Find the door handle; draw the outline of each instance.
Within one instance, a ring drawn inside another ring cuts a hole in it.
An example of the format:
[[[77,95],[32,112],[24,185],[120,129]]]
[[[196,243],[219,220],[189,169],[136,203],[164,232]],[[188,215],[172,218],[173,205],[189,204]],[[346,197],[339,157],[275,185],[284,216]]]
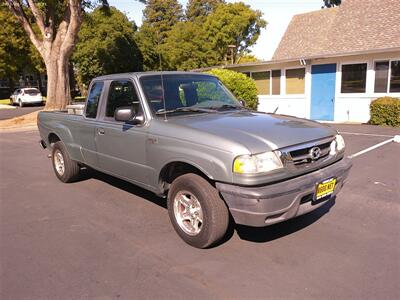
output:
[[[105,130],[102,128],[98,128],[97,131],[99,135],[104,135],[105,134]]]

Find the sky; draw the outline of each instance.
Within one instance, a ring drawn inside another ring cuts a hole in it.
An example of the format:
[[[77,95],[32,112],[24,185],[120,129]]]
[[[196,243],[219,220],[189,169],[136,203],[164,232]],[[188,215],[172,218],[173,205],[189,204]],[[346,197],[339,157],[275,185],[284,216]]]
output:
[[[323,2],[322,0],[243,0],[241,1],[247,4],[253,9],[257,9],[264,13],[263,17],[268,23],[266,29],[263,29],[256,45],[251,48],[252,52],[258,59],[267,60],[271,59],[273,54],[291,19],[294,15],[307,12],[321,9]],[[142,11],[145,6],[140,2],[133,0],[109,0],[110,5],[117,7],[120,10],[127,14],[128,18],[140,26],[142,21]],[[183,7],[186,7],[187,0],[179,0]],[[239,1],[229,0],[226,2],[237,2]]]

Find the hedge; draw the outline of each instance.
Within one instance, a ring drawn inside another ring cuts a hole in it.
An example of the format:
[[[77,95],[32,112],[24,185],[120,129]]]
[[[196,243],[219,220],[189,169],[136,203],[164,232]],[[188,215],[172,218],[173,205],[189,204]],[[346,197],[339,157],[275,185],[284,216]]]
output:
[[[257,110],[258,102],[258,94],[256,86],[255,81],[247,76],[241,73],[230,70],[224,69],[213,69],[207,72],[208,73],[217,76],[228,89],[235,95],[237,99],[241,99],[246,102],[246,106],[252,109]]]
[[[375,100],[371,102],[370,109],[370,119],[369,123],[375,125],[387,125],[396,127],[400,127],[400,99],[398,98],[387,97],[383,97]]]

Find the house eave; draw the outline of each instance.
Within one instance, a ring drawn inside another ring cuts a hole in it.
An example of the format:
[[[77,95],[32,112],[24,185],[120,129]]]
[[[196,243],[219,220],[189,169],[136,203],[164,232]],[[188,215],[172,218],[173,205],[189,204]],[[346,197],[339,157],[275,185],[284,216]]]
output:
[[[253,62],[249,63],[221,65],[217,66],[195,69],[191,71],[199,72],[206,71],[216,68],[227,69],[233,69],[243,67],[247,67],[267,65],[288,63],[291,62],[303,60],[314,60],[334,58],[340,57],[361,55],[376,54],[396,52],[398,51],[400,55],[400,47],[394,47],[388,48],[365,50],[335,53],[331,53],[315,55],[306,56],[290,58],[286,59],[274,59],[266,61]]]

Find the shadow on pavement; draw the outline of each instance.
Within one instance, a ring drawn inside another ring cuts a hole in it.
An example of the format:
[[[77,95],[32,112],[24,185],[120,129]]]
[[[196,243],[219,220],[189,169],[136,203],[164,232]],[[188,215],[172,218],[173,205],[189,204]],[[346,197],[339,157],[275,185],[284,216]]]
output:
[[[86,180],[91,178],[99,180],[132,194],[136,196],[140,197],[157,205],[166,209],[167,209],[167,203],[165,198],[159,197],[153,193],[135,185],[128,182],[106,174],[93,170],[87,169],[82,175],[81,181]]]
[[[224,238],[211,248],[217,247],[222,244],[230,240],[233,235],[235,230],[240,238],[240,239],[252,242],[261,243],[269,242],[291,234],[301,230],[317,221],[331,209],[335,204],[335,197],[314,211],[290,220],[270,226],[258,228],[235,224],[231,216],[230,217],[230,224],[227,233]],[[117,178],[94,170],[87,169],[83,174],[81,180],[85,180],[93,178],[104,182],[134,195],[142,198],[166,209],[167,209],[167,203],[166,199],[157,196],[153,193],[135,185]]]
[[[236,230],[238,234],[241,239],[254,242],[261,243],[272,241],[291,234],[295,232],[299,231],[308,226],[312,224],[318,220],[330,210],[335,204],[335,197],[314,211],[309,213],[287,221],[269,226],[257,228],[240,225],[236,225]]]

